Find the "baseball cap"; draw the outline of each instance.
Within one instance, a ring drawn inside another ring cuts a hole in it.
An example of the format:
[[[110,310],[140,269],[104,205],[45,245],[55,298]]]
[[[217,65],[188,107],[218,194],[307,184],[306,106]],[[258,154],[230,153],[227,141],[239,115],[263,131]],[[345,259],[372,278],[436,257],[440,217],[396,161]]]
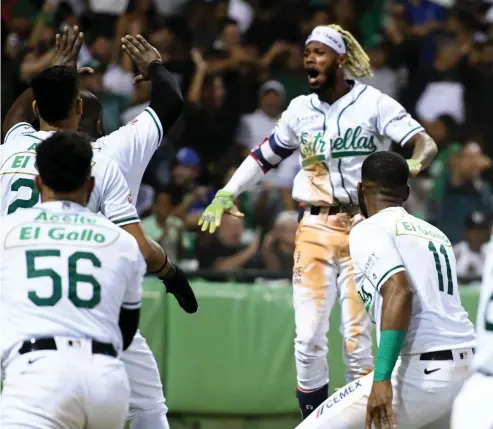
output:
[[[491,221],[488,216],[487,216],[483,213],[479,211],[476,211],[472,213],[467,217],[465,226],[470,229],[489,228],[491,225]]]
[[[188,147],[184,147],[178,151],[176,157],[177,163],[189,167],[198,167],[200,164],[200,158],[197,152],[193,149]]]
[[[285,89],[283,85],[278,81],[274,80],[270,80],[262,84],[262,85],[259,90],[259,96],[263,96],[266,92],[270,91],[274,91],[277,93],[283,98],[285,97]]]

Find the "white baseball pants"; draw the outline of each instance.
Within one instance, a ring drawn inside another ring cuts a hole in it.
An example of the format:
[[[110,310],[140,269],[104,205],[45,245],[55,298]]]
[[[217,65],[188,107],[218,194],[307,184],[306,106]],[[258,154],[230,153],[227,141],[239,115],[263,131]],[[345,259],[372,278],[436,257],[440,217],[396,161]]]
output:
[[[128,349],[123,352],[120,357],[124,364],[128,376],[130,387],[130,411],[128,417],[131,429],[169,429],[169,425],[167,419],[167,409],[163,392],[163,387],[161,381],[157,363],[145,339],[138,331]]]
[[[441,361],[426,361],[420,360],[420,355],[408,355],[400,357],[394,370],[392,378],[393,394],[393,410],[397,420],[397,428],[402,429],[417,429],[427,426],[434,429],[448,429],[453,401],[469,374],[469,368],[473,355],[472,349],[458,349],[453,351],[453,360]],[[323,403],[306,419],[296,428],[300,429],[363,429],[365,424],[367,404],[373,382],[373,372],[348,384],[337,391]],[[471,424],[468,428],[478,427]]]
[[[493,394],[493,377],[479,373],[474,373],[465,383],[462,389],[459,393],[454,403],[453,407],[451,423],[451,429],[493,429],[493,406],[492,402]]]
[[[61,347],[62,340],[57,339],[58,350],[47,350],[30,352],[14,358],[6,367],[0,409],[1,429],[119,429],[123,427],[128,410],[130,391],[124,364],[117,358],[99,354],[92,354],[90,341],[77,339],[81,347]]]

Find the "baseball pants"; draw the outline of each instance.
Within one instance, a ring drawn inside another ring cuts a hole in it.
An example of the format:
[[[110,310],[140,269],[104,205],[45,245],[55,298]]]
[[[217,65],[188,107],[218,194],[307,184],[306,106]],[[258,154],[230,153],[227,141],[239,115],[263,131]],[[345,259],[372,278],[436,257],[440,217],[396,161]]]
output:
[[[430,361],[420,360],[420,355],[407,355],[400,357],[394,370],[392,378],[393,394],[393,409],[399,429],[417,429],[427,426],[434,429],[448,429],[453,401],[469,374],[469,368],[473,355],[472,349],[458,349],[452,351],[453,360],[443,361]],[[365,426],[367,405],[373,382],[373,372],[363,377],[353,381],[337,391],[323,403],[306,419],[296,428],[300,429],[361,429]],[[470,424],[466,428],[486,428],[486,426],[477,426]],[[469,409],[468,415],[472,414]]]
[[[343,357],[346,367],[346,382],[367,374],[373,370],[371,323],[363,304],[356,291],[354,280],[354,269],[349,253],[349,232],[352,220],[347,214],[341,214],[329,216],[325,208],[319,215],[311,215],[307,209],[299,223],[296,239],[293,276],[293,296],[296,328],[295,351],[298,389],[307,392],[315,390],[328,383],[329,375],[327,362],[329,319],[332,308],[338,298],[341,308],[341,320],[340,331],[344,340]]]
[[[167,409],[163,392],[163,388],[157,364],[152,352],[145,339],[138,331],[128,349],[123,352],[120,357],[124,364],[128,377],[130,388],[130,405],[127,420],[130,420],[130,429],[169,429],[169,425],[167,419]]]
[[[49,350],[35,351],[17,356],[11,360],[5,369],[2,397],[0,404],[0,419],[2,429],[121,429],[124,425],[129,405],[130,391],[126,372],[123,364],[118,358],[92,353],[90,340],[71,339],[79,346],[67,346],[68,338],[56,338],[58,350]]]
[[[459,393],[454,403],[453,407],[451,423],[451,429],[493,429],[493,411],[492,407],[493,387],[493,376],[486,375],[481,373],[474,373],[465,383],[462,389]]]

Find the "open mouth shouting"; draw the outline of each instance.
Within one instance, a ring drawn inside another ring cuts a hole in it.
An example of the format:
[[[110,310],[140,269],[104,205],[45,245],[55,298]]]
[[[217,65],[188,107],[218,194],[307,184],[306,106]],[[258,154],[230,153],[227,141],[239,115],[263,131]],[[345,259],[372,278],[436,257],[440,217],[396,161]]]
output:
[[[314,67],[310,66],[306,68],[306,69],[308,77],[308,84],[312,87],[316,87],[320,86],[321,82],[321,75],[319,71]]]

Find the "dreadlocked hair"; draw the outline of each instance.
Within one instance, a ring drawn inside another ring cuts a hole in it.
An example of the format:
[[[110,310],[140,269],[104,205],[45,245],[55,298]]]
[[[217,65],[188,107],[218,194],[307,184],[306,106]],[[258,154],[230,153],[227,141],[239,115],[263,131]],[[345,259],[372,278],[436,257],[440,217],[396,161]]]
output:
[[[351,33],[345,30],[337,24],[332,24],[328,26],[338,32],[342,37],[346,46],[347,54],[347,61],[343,67],[355,78],[360,78],[368,76],[373,76],[370,65],[370,59],[364,50]]]

